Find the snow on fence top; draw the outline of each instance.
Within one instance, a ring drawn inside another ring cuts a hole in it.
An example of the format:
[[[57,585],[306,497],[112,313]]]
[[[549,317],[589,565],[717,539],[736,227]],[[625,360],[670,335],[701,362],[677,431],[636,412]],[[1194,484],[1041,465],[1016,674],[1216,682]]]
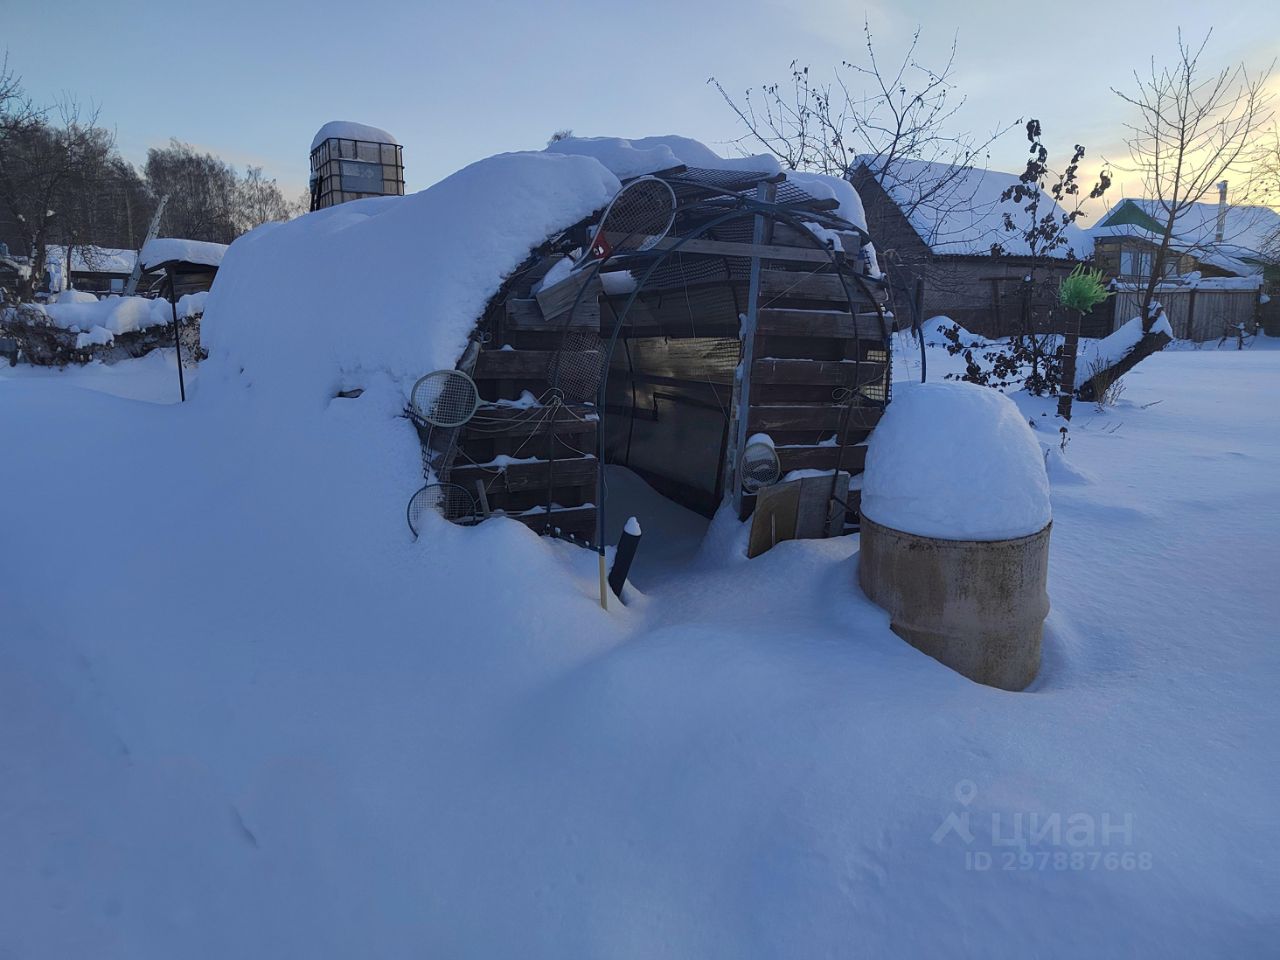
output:
[[[1029,426],[1012,400],[996,390],[962,382],[935,382],[900,386],[870,440],[861,501],[862,514],[878,524],[911,534],[947,540],[1002,540],[1030,535],[1043,529],[1051,519],[1049,488],[1042,452]]]
[[[1212,277],[1203,277],[1198,270],[1187,275],[1171,277],[1158,283],[1155,288],[1157,292],[1185,291],[1192,289],[1203,291],[1261,291],[1265,279],[1260,273],[1244,276]],[[1146,291],[1147,281],[1132,281],[1112,280],[1112,288],[1118,291],[1129,292]]]
[[[324,124],[314,136],[310,149],[314,150],[327,139],[347,139],[399,145],[398,141],[386,131],[376,127],[350,121],[331,121]]]
[[[144,270],[149,270],[163,263],[174,261],[182,261],[195,264],[216,267],[220,265],[229,246],[218,243],[174,238],[154,238],[146,243],[141,252],[141,259]]]
[[[229,249],[208,302],[201,335],[210,352],[203,392],[218,391],[222,382],[251,383],[256,396],[292,406],[322,402],[347,385],[365,386],[377,374],[389,375],[406,393],[416,378],[432,370],[453,367],[490,298],[538,244],[604,206],[620,186],[618,179],[594,158],[541,152],[500,154],[474,163],[423,191],[404,197],[376,197],[337,205],[287,222],[265,225],[236,240]]]

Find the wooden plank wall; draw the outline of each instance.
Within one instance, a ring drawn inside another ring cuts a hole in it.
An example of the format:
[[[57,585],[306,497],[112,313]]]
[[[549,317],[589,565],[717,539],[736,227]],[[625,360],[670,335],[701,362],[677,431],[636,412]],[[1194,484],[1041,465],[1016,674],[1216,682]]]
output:
[[[550,529],[588,544],[594,537],[599,413],[588,400],[554,411],[546,405],[549,374],[566,331],[609,333],[626,297],[605,295],[597,282],[570,316],[571,285],[536,292],[539,280],[558,258],[550,256],[523,275],[484,319],[489,338],[479,355],[473,375],[483,401],[476,418],[463,429],[451,479],[472,489],[481,483],[491,510],[508,514],[542,533]],[[729,406],[739,348],[739,317],[746,304],[745,283],[719,281],[676,291],[641,293],[629,315],[613,360],[607,404],[609,461],[628,463],[660,492],[709,515],[719,504]],[[852,316],[843,283],[799,256],[791,269],[764,269],[748,432],[769,432],[778,446],[783,471],[842,468],[859,474],[865,457],[865,440],[878,421],[887,367],[877,317],[867,302]],[[863,390],[858,407],[846,418],[840,391]],[[837,436],[847,424],[846,449],[840,453]],[[555,509],[546,512],[550,481]],[[529,406],[529,394],[543,403]]]

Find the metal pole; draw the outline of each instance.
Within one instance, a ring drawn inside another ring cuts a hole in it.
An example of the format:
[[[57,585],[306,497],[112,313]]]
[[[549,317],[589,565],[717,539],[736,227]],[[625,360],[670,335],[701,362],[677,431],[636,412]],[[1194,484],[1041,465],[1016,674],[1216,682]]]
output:
[[[750,379],[755,349],[755,340],[758,318],[761,258],[754,252],[750,262],[748,301],[741,332],[742,341],[741,372],[737,385],[737,398],[733,408],[737,419],[734,444],[728,455],[732,461],[725,473],[732,477],[733,488],[732,493],[735,508],[742,517],[742,479],[740,474],[741,456],[747,441],[749,425]],[[757,212],[754,219],[753,234],[753,246],[758,248],[764,241],[766,222],[762,212]],[[761,183],[756,186],[756,199],[763,204],[770,199],[771,184]]]
[[[171,305],[172,318],[180,389],[181,402],[185,402],[185,387],[179,330],[179,323],[176,305],[177,301],[174,267],[170,266],[165,268],[169,286],[169,297]]]

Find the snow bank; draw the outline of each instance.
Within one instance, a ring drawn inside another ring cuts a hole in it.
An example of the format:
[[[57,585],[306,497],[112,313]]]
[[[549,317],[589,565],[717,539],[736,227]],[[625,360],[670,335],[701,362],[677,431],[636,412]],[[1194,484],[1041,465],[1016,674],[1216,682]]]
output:
[[[985,342],[983,338],[971,333],[950,318],[944,315],[939,315],[922,322],[921,329],[927,345],[945,345],[951,342],[944,332],[957,327],[958,337],[961,344],[967,346],[974,346]]]
[[[951,540],[992,540],[1016,538],[1039,532],[1051,519],[1049,486],[1041,450],[1028,424],[1012,400],[995,390],[960,381],[901,385],[870,440],[863,488],[862,513],[878,524],[916,535]]]
[[[184,261],[190,263],[218,267],[228,249],[227,245],[212,242],[191,240],[176,238],[154,238],[146,243],[141,252],[141,258],[144,270],[149,270],[158,265],[172,261]]]
[[[593,157],[622,180],[680,166],[776,173],[781,169],[776,159],[767,155],[725,158],[697,140],[673,135],[639,138],[634,140],[610,137],[569,137],[549,144],[545,151],[549,153]]]
[[[314,150],[325,140],[335,138],[357,140],[398,145],[399,141],[385,130],[372,126],[350,121],[331,121],[324,124],[314,136],[310,149]]]
[[[81,332],[77,346],[111,343],[115,336],[169,323],[172,319],[172,308],[168,300],[139,297],[111,297],[101,300],[87,294],[81,294],[69,302],[65,291],[56,301],[41,308],[54,325],[67,330]],[[208,292],[200,292],[182,296],[178,303],[178,316],[182,320],[203,313]]]
[[[1082,339],[1076,367],[1075,384],[1077,389],[1093,376],[1094,369],[1100,362],[1106,367],[1113,366],[1126,356],[1144,337],[1141,317],[1135,317],[1101,340]],[[1151,333],[1164,333],[1173,339],[1173,331],[1166,314],[1162,314],[1152,327]]]
[[[265,225],[236,240],[228,251],[208,303],[201,336],[210,353],[202,390],[209,396],[228,383],[248,386],[275,402],[322,403],[343,387],[363,386],[372,373],[382,371],[407,390],[423,373],[454,365],[485,306],[507,276],[546,238],[605,205],[619,187],[618,179],[593,158],[540,153],[507,153],[476,162],[421,192],[405,197],[380,197],[342,204],[286,222]]]
[[[64,305],[71,304],[94,303],[98,303],[98,298],[95,294],[85,291],[81,291],[72,289],[59,292],[52,298],[50,302]]]
[[[749,525],[722,507],[695,562],[660,580],[641,571],[700,519],[654,495],[672,519],[634,510],[645,530],[633,577],[650,602],[599,611],[596,556],[497,519],[466,530],[439,522],[414,543],[403,520],[420,457],[412,428],[378,406],[374,389],[306,418],[204,401],[158,406],[98,394],[148,380],[160,399],[178,399],[173,353],[69,370],[0,366],[0,488],[7,500],[0,565],[0,952],[22,957],[163,958],[641,957],[1162,956],[1272,956],[1279,912],[1275,890],[1280,596],[1248,571],[1274,569],[1280,514],[1273,506],[1280,445],[1280,351],[1164,352],[1145,362],[1120,434],[1078,429],[1068,451],[1098,482],[1058,487],[1044,672],[1035,692],[1015,697],[972,684],[904,644],[849,580],[856,537],[790,542],[747,562]],[[1018,401],[1036,415],[1053,403],[1022,394]],[[621,468],[609,475],[611,498],[623,501]],[[930,371],[957,359],[935,350]]]

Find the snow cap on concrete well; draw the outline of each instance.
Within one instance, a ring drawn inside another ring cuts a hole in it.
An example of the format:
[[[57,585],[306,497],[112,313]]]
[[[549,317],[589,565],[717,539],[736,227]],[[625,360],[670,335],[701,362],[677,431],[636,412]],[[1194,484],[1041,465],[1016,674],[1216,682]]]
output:
[[[947,540],[1000,540],[1026,536],[1042,530],[1051,520],[1049,486],[1041,450],[1029,425],[1011,399],[993,389],[962,382],[938,382],[897,387],[881,421],[870,438],[861,505],[862,513],[877,524],[919,536]]]

